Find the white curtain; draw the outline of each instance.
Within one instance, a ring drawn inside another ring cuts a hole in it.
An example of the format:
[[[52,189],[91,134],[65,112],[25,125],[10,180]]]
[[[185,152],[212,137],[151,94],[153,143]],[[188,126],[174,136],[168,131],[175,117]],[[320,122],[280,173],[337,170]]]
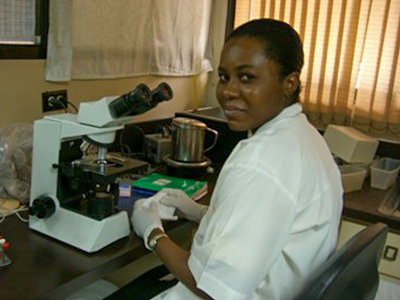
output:
[[[50,2],[50,22],[48,48],[46,67],[46,80],[59,82],[74,79],[95,79],[116,78],[151,75],[172,76],[183,76],[196,75],[211,70],[209,42],[209,29],[212,0],[84,0],[59,0]]]

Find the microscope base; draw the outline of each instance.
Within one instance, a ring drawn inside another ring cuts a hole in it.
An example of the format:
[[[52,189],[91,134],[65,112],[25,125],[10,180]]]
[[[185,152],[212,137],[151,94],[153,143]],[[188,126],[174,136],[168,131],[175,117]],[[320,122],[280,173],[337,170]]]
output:
[[[74,212],[61,207],[59,207],[54,214],[47,218],[41,219],[30,216],[29,225],[30,228],[80,249],[89,253],[95,252],[112,243],[130,234],[130,225],[127,213],[123,210],[100,221]]]

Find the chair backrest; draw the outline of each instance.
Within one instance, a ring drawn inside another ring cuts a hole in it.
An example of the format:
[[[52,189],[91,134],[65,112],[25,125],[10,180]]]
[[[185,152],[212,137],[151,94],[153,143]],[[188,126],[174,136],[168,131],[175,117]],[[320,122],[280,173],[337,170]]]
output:
[[[379,285],[379,276],[378,269],[379,263],[385,243],[388,229],[387,225],[380,223],[369,226],[356,234],[338,250],[330,256],[326,262],[315,272],[306,285],[302,293],[295,299],[300,300],[361,300],[374,299]]]

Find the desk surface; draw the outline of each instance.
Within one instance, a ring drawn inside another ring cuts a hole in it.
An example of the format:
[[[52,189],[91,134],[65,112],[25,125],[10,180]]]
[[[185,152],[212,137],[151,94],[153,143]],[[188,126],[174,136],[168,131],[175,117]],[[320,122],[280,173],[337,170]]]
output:
[[[144,247],[142,241],[133,234],[106,247],[95,253],[89,254],[37,232],[28,228],[28,224],[22,222],[15,216],[8,216],[0,226],[0,232],[10,243],[10,248],[6,253],[14,263],[8,266],[0,268],[0,299],[8,300],[29,299],[61,299],[97,280],[113,272],[135,260],[149,253]],[[349,218],[367,222],[384,222],[388,224],[392,231],[400,232],[400,221],[381,214],[377,209],[387,191],[382,191],[370,188],[366,182],[361,191],[345,194],[343,216]],[[196,223],[181,221],[164,223],[165,229],[173,240],[179,245],[191,238],[192,232],[197,225]],[[209,192],[213,189],[214,180],[209,180]],[[200,202],[207,203],[209,199],[210,193]]]
[[[51,238],[41,233],[29,229],[28,224],[21,221],[14,215],[6,218],[0,225],[0,232],[10,243],[10,248],[6,252],[12,261],[11,265],[0,267],[0,300],[54,299],[59,300],[106,276],[149,253],[144,246],[142,240],[138,238],[131,232],[130,236],[119,240],[94,253],[86,253],[69,245]],[[185,245],[187,241],[192,239],[192,232],[199,224],[183,220],[163,222],[164,228],[172,240],[179,245]],[[208,181],[208,194],[198,201],[207,205],[220,168],[216,168],[216,172],[211,175],[203,174],[199,179]],[[170,176],[181,176],[180,172]],[[27,211],[23,217],[28,218]]]
[[[61,299],[133,261],[149,253],[144,247],[142,241],[133,234],[106,247],[95,253],[89,254],[37,232],[28,228],[28,224],[22,222],[15,216],[8,216],[0,226],[0,232],[10,243],[10,249],[6,252],[12,261],[11,265],[0,268],[0,298],[5,300],[32,299]],[[166,230],[172,239],[179,244],[191,238],[191,233],[197,224],[185,221],[177,221],[166,224]]]
[[[343,216],[348,219],[360,222],[371,223],[381,222],[385,223],[389,226],[389,230],[395,233],[400,233],[400,218],[386,215],[379,211],[379,207],[382,202],[390,191],[391,190],[381,190],[370,187],[369,180],[365,180],[362,190],[344,194],[344,201]]]

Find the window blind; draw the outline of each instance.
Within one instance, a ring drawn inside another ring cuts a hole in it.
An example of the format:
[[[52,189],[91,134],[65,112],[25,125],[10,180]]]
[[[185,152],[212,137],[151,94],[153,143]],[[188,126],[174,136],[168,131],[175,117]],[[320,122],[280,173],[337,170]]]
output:
[[[305,55],[305,65],[301,77],[303,90],[301,96],[303,107],[310,120],[319,127],[323,127],[330,123],[354,126],[368,133],[400,138],[400,73],[399,68],[400,26],[400,0],[329,0],[325,1],[313,0],[237,0],[234,25],[236,27],[249,20],[264,17],[279,19],[292,25],[299,33],[303,40]]]

